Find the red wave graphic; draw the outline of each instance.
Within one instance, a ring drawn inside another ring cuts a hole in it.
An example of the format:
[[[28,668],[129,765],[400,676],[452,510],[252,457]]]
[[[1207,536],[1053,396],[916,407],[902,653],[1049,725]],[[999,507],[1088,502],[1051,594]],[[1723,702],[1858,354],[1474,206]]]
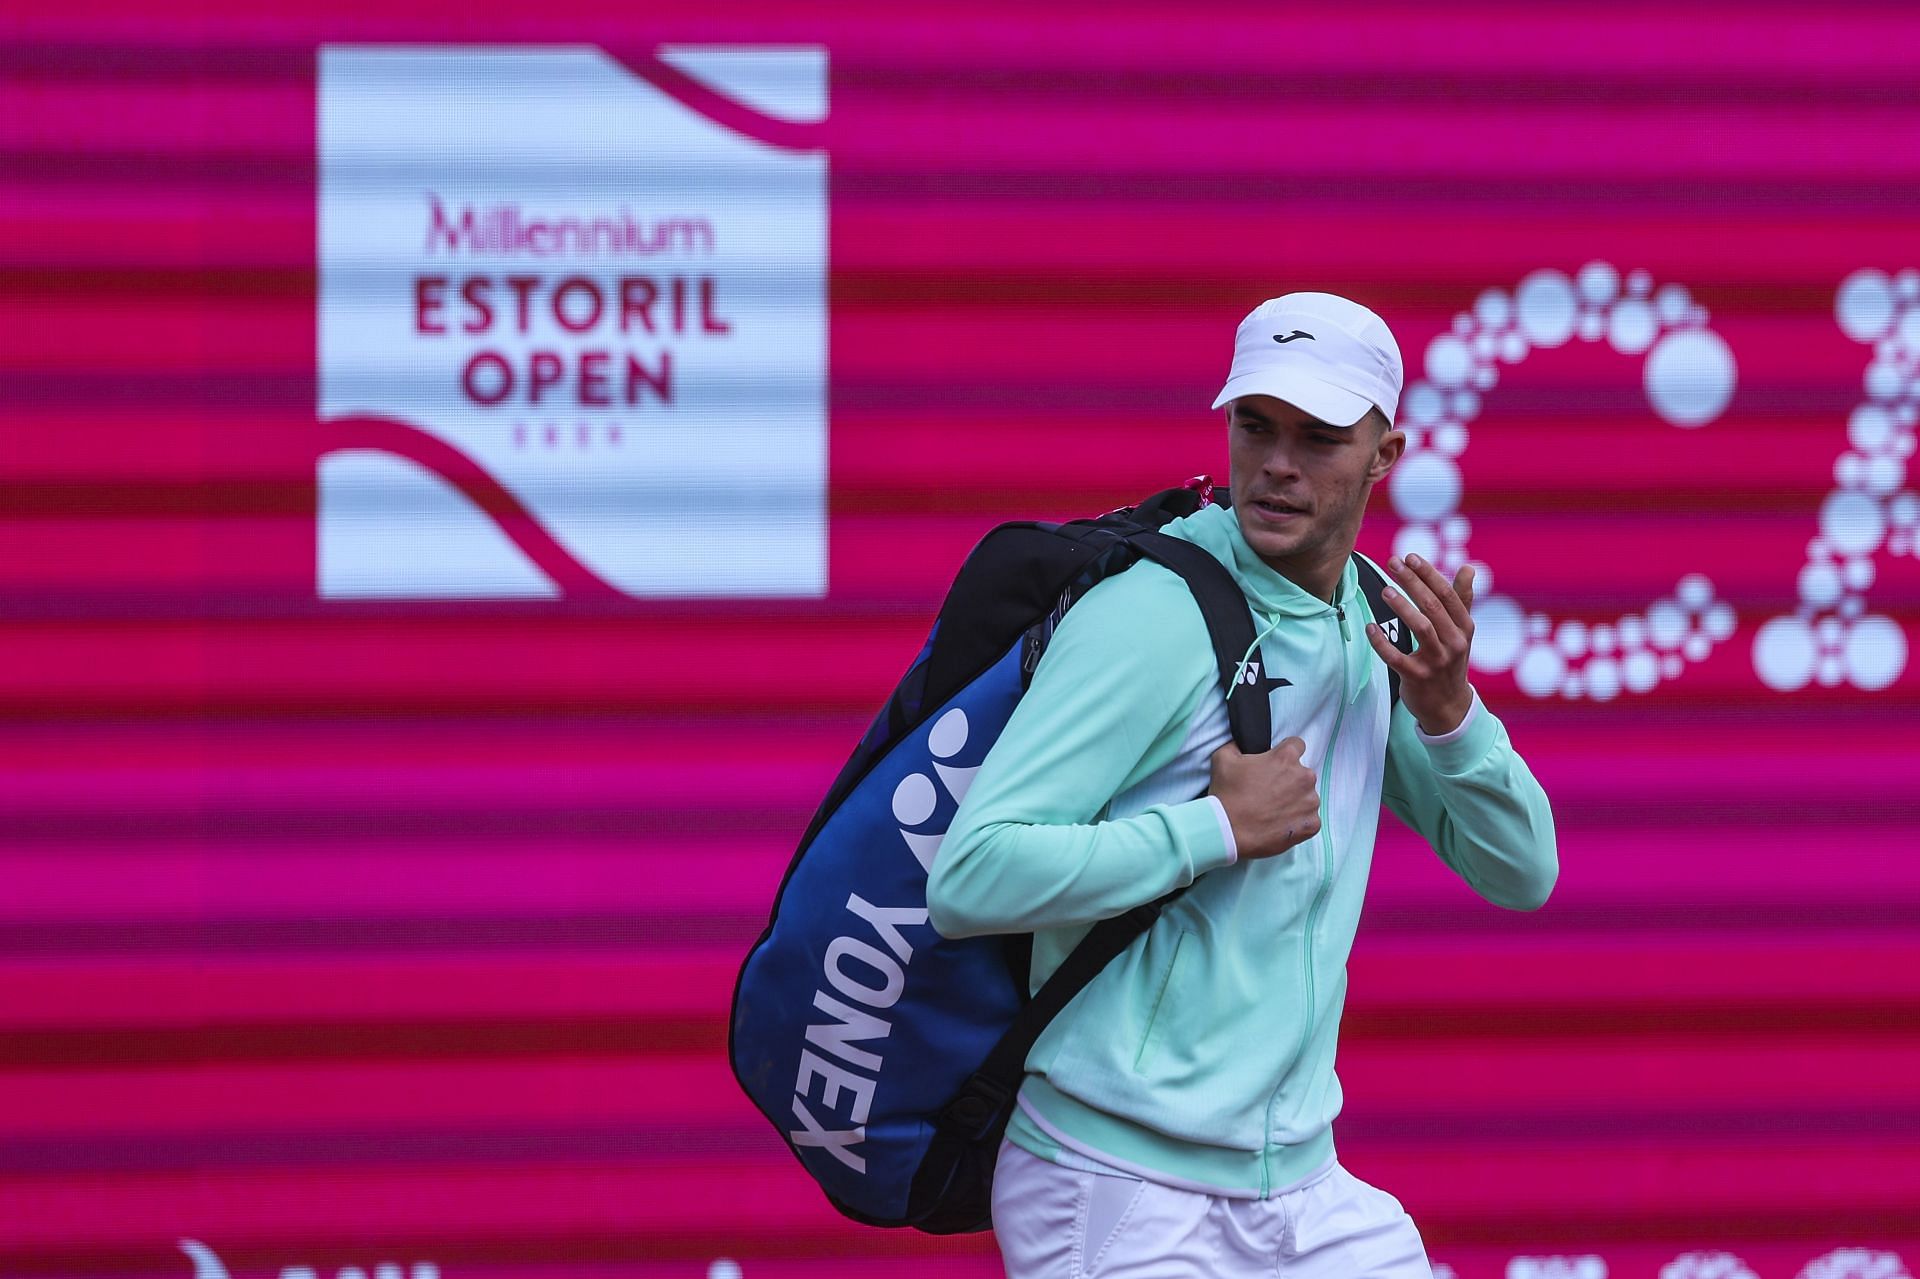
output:
[[[423,467],[457,490],[493,521],[497,528],[571,599],[613,599],[625,596],[586,566],[548,531],[514,494],[461,450],[423,429],[395,419],[362,414],[327,423],[328,453],[348,449],[374,450],[405,459]]]
[[[651,54],[626,54],[607,50],[609,56],[660,93],[729,130],[772,147],[795,151],[813,151],[826,149],[825,124],[797,123],[768,116],[740,103]]]

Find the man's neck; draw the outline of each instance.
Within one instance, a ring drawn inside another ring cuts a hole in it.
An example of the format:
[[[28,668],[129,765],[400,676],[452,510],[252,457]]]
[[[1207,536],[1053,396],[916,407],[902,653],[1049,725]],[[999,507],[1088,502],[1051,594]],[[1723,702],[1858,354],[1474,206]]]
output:
[[[1324,551],[1307,556],[1278,559],[1259,557],[1274,571],[1318,600],[1337,605],[1338,590],[1346,562],[1351,552],[1330,558]]]

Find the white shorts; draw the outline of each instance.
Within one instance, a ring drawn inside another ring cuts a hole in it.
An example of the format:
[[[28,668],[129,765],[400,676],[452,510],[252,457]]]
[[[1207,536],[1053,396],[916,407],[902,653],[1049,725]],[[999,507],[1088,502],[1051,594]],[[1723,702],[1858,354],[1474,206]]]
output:
[[[1251,1279],[1433,1279],[1419,1231],[1396,1198],[1354,1176],[1338,1164],[1303,1186],[1267,1199],[1236,1199],[1057,1165],[1003,1141],[993,1188],[992,1218],[1009,1279]]]

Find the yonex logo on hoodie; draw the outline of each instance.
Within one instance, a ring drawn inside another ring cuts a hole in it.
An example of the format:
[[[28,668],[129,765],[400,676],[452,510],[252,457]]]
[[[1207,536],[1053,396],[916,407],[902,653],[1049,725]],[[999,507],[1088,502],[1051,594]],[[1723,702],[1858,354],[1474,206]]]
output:
[[[1247,664],[1240,675],[1239,682],[1240,686],[1257,688],[1268,694],[1281,687],[1291,687],[1291,681],[1283,677],[1268,677],[1263,672],[1261,660],[1255,659]]]

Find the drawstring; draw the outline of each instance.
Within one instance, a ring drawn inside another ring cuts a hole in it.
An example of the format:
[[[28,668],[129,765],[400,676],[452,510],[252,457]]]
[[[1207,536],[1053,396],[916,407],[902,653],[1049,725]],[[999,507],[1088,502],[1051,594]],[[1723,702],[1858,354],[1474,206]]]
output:
[[[1236,688],[1240,685],[1246,670],[1253,660],[1266,636],[1279,627],[1284,619],[1284,615],[1276,615],[1273,621],[1260,631],[1239,662],[1235,670],[1232,686]],[[1340,606],[1336,604],[1332,607],[1337,614]]]
[[[1232,686],[1237,688],[1241,683],[1247,668],[1251,663],[1264,638],[1280,625],[1283,617],[1277,616],[1266,628],[1258,634],[1252,644],[1246,651],[1235,670]]]

